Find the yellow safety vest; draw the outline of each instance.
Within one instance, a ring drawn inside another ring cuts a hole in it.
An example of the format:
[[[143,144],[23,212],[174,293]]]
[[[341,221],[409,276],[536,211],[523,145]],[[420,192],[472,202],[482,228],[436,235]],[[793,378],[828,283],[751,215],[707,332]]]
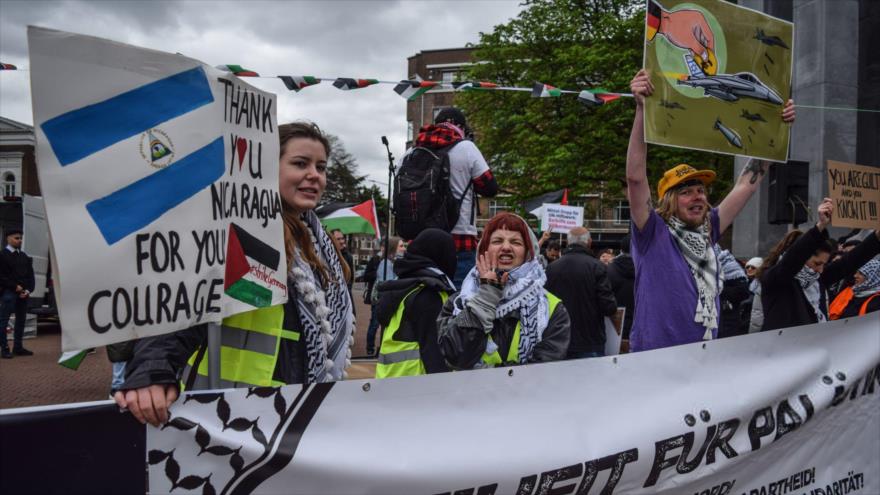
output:
[[[490,367],[502,366],[508,364],[519,364],[518,348],[521,334],[521,323],[518,321],[515,327],[513,337],[511,341],[506,360],[503,361],[497,348],[491,354],[484,352],[481,358],[482,362]],[[549,313],[551,318],[560,300],[560,299],[548,291],[545,290],[549,305]],[[489,341],[492,341],[491,336],[488,336]]]
[[[275,305],[232,316],[224,319],[221,326],[220,373],[220,384],[222,388],[261,386],[278,386],[286,384],[273,379],[274,372],[282,339],[297,341],[301,338],[299,332],[283,328],[284,314],[284,305]],[[208,376],[208,357],[206,352],[199,350],[190,357],[183,374],[182,390],[192,373],[198,359],[197,372],[192,388],[196,390],[209,388],[210,384]]]
[[[424,365],[421,359],[419,343],[395,340],[396,334],[403,320],[404,307],[407,299],[412,295],[425,287],[421,284],[405,295],[388,325],[383,331],[382,341],[376,367],[375,376],[378,379],[406,376],[415,376],[427,374]],[[444,291],[440,291],[439,294],[444,305],[449,295]]]

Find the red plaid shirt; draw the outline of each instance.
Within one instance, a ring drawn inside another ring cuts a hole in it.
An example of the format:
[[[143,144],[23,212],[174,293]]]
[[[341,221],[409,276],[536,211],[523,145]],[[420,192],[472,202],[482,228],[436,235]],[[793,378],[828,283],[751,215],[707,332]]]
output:
[[[475,251],[477,247],[478,240],[476,236],[464,234],[452,234],[453,236],[456,252],[467,251]]]

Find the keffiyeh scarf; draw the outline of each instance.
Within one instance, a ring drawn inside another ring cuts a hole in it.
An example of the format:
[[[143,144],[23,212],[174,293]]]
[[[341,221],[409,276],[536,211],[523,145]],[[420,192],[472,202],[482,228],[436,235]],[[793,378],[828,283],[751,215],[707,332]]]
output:
[[[715,252],[709,241],[708,227],[705,223],[696,229],[690,228],[673,215],[667,223],[669,230],[688,266],[695,281],[698,294],[695,311],[694,321],[704,326],[705,330],[702,340],[709,340],[713,338],[712,332],[718,325],[717,309],[715,303],[718,292],[718,264]]]
[[[720,266],[721,266],[723,276],[723,280],[728,281],[736,280],[740,279],[747,280],[747,276],[743,268],[739,264],[729,250],[721,250],[716,244],[714,248]]]
[[[827,319],[824,312],[820,309],[821,301],[821,288],[819,282],[820,274],[809,267],[804,265],[795,276],[795,278],[812,308],[817,318],[817,322],[823,322]]]
[[[527,363],[537,343],[542,339],[543,333],[549,322],[549,303],[543,288],[546,281],[546,276],[539,262],[533,258],[509,272],[509,279],[503,289],[502,296],[496,309],[496,318],[502,318],[518,310],[521,325],[518,352],[520,364]],[[453,306],[453,315],[460,313],[467,301],[476,295],[480,284],[477,270],[475,266],[467,275]],[[486,352],[491,354],[498,348],[490,339],[487,343]]]
[[[343,270],[332,241],[322,227],[316,214],[309,210],[300,218],[309,229],[314,249],[326,267],[331,279],[326,289],[322,288],[320,280],[307,262],[303,259],[301,251],[297,248],[290,268],[289,281],[292,290],[290,296],[295,297],[302,326],[302,337],[306,345],[307,368],[307,383],[316,383],[340,380],[348,377],[345,369],[350,366],[351,351],[350,347],[353,343],[354,319],[352,301],[346,285]]]
[[[874,259],[869,261],[858,270],[865,278],[863,282],[854,286],[853,287],[853,292],[855,297],[867,297],[872,295],[880,290],[880,260]]]

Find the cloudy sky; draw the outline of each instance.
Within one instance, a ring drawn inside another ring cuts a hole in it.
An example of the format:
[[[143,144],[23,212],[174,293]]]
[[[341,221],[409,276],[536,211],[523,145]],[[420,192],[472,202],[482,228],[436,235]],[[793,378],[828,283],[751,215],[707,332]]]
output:
[[[517,1],[500,0],[480,1],[419,1],[415,0],[359,1],[196,1],[182,2],[160,1],[1,1],[0,6],[0,61],[28,69],[26,25],[33,25],[96,36],[153,49],[186,55],[212,65],[239,64],[264,75],[311,75],[321,77],[359,77],[392,80],[406,79],[407,58],[422,50],[457,47],[479,42],[479,35],[517,15],[521,8]],[[358,161],[361,173],[383,183],[387,181],[387,156],[379,136],[388,136],[394,156],[402,155],[406,134],[405,101],[387,85],[379,85],[343,93],[326,82],[297,93],[288,92],[279,79],[247,79],[252,84],[278,95],[278,121],[283,122],[299,119],[312,120],[339,137]],[[28,71],[0,71],[0,115],[32,125]]]

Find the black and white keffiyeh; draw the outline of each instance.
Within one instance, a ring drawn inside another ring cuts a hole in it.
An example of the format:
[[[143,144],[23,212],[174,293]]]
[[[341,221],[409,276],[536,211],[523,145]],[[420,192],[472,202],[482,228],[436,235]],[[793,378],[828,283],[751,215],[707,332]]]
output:
[[[712,332],[718,325],[717,309],[715,301],[719,291],[718,276],[718,262],[713,248],[710,243],[708,231],[708,220],[698,228],[689,228],[686,224],[673,215],[667,223],[668,229],[689,267],[696,284],[698,294],[695,312],[694,321],[704,326],[706,330],[702,340],[709,340],[713,338]]]
[[[321,225],[315,212],[309,211],[302,215],[301,220],[308,227],[315,251],[323,262],[331,279],[323,290],[320,281],[310,266],[303,258],[299,247],[295,251],[289,274],[292,283],[290,296],[296,298],[302,329],[301,335],[306,345],[307,363],[307,384],[341,380],[347,377],[346,369],[351,365],[351,346],[354,341],[354,320],[352,300],[348,291],[342,267],[332,241]]]
[[[802,290],[807,300],[811,306],[817,318],[817,322],[823,322],[827,319],[824,312],[820,309],[821,301],[821,289],[819,281],[820,274],[805,264],[795,276],[795,278]]]
[[[538,261],[534,258],[509,272],[509,278],[502,291],[502,296],[496,309],[496,318],[501,318],[518,310],[521,325],[518,352],[520,364],[527,363],[537,343],[542,339],[543,333],[549,322],[549,303],[543,287],[546,281],[544,270]],[[464,307],[464,303],[476,295],[480,284],[477,268],[473,267],[464,280],[460,291],[453,306],[453,315],[457,315]],[[490,354],[498,348],[490,338],[487,342],[486,352]]]
[[[880,260],[876,259],[872,259],[865,264],[858,270],[865,278],[863,282],[854,286],[853,290],[855,297],[868,297],[879,291],[880,291]]]

